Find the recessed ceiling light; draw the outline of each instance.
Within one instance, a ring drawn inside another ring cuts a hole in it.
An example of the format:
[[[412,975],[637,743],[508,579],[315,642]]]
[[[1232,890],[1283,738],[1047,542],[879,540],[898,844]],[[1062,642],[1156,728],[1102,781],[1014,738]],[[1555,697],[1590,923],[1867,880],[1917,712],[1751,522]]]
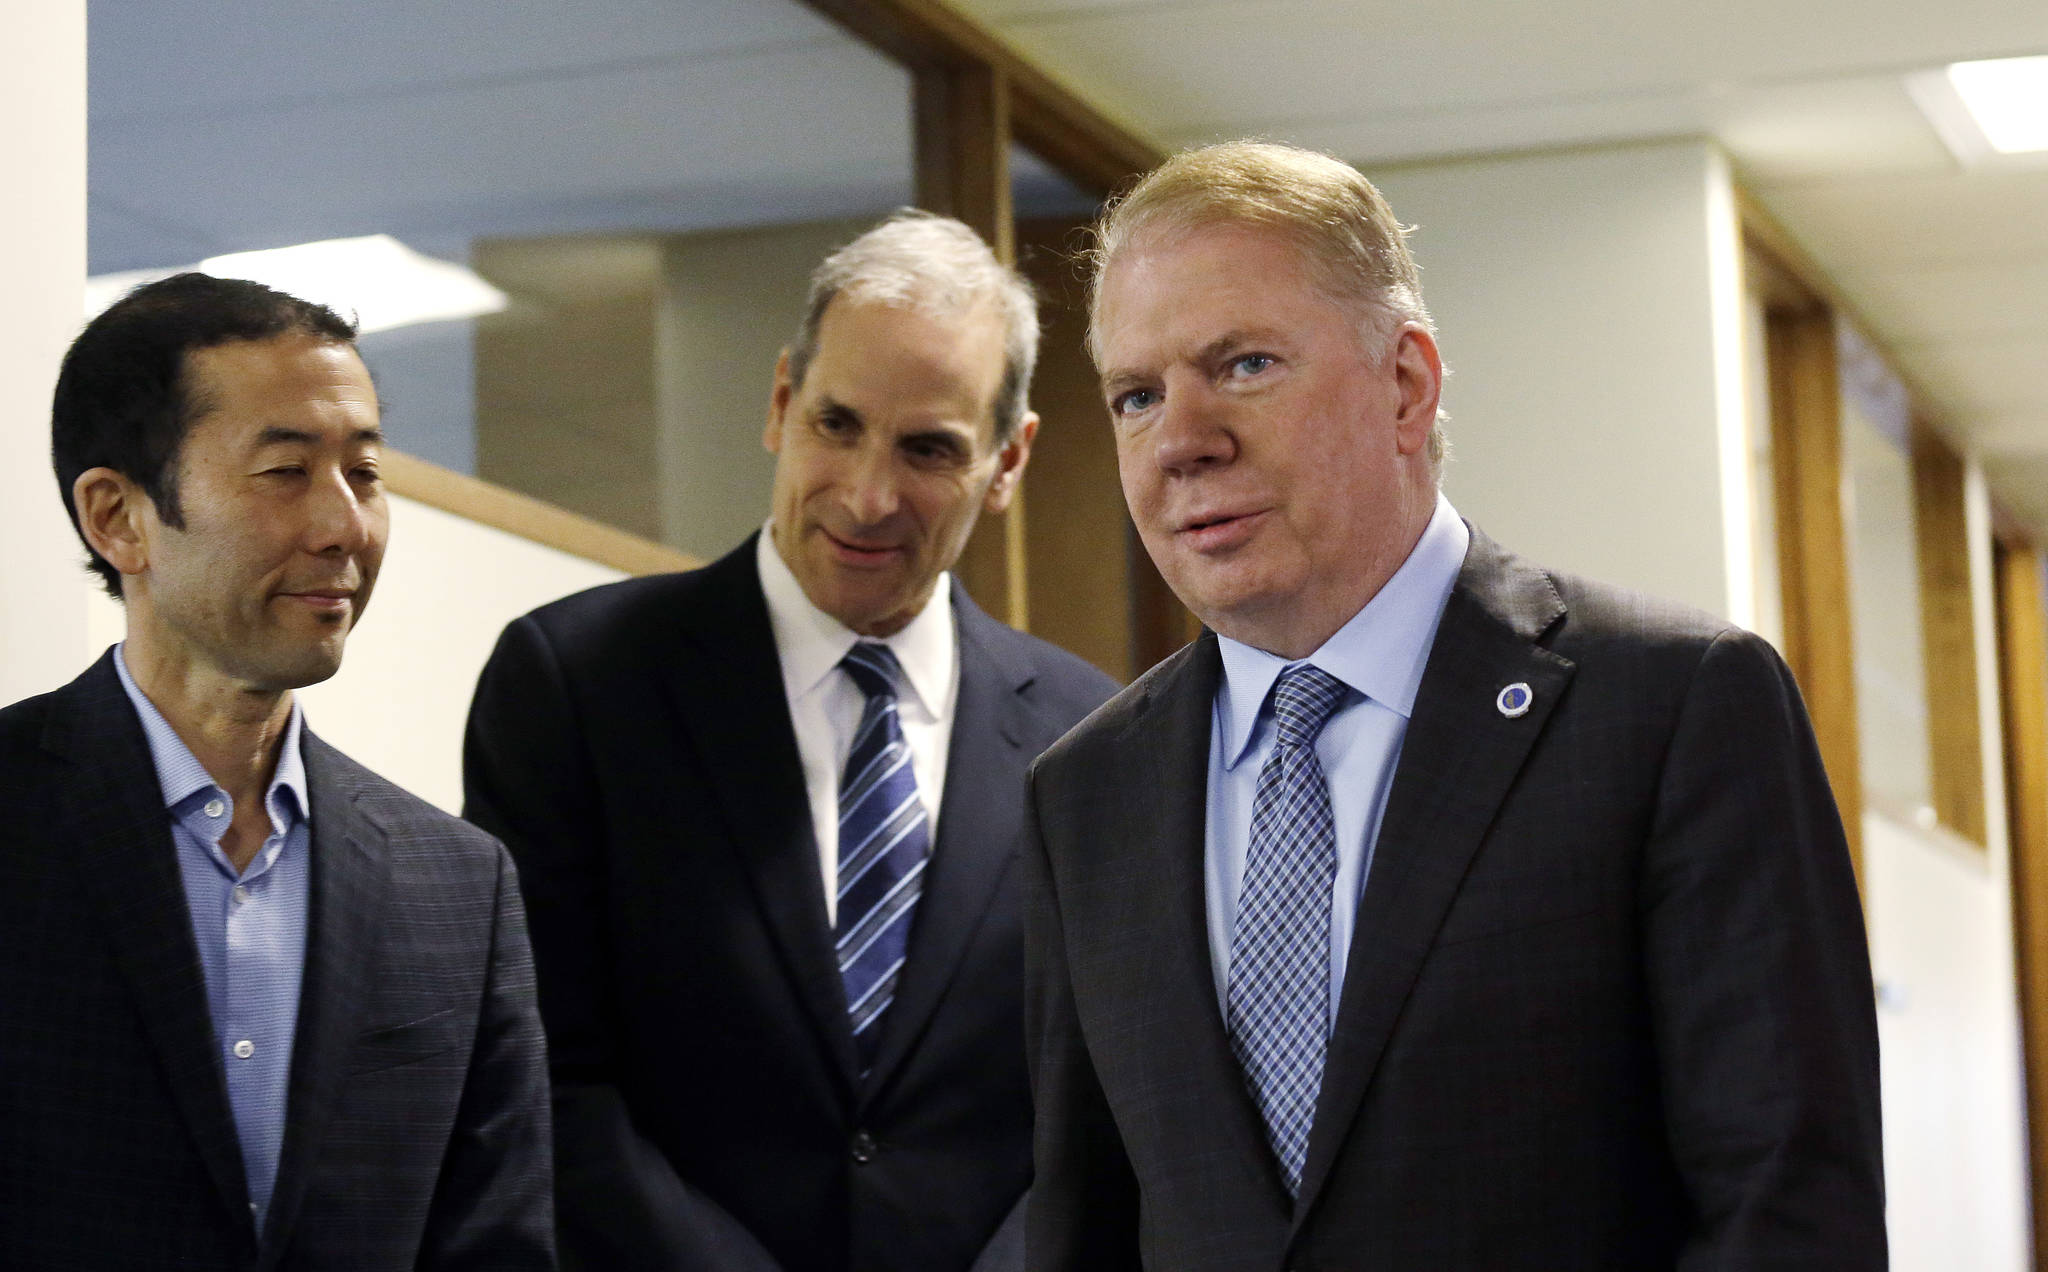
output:
[[[1992,149],[2004,155],[2048,150],[2048,55],[1951,63],[1945,75]]]
[[[211,257],[190,267],[216,276],[253,280],[356,317],[362,334],[435,321],[475,317],[503,310],[509,304],[506,295],[465,266],[423,255],[388,235],[372,235]],[[88,321],[139,284],[176,273],[176,268],[96,276],[87,280],[85,304]]]

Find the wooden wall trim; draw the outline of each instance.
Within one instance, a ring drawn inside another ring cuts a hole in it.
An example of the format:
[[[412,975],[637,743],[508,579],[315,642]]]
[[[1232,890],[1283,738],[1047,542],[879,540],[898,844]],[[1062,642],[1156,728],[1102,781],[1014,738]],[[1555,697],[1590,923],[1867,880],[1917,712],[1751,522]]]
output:
[[[916,199],[920,207],[959,219],[980,233],[1004,263],[1015,264],[1016,246],[1009,163],[1010,91],[1005,73],[984,63],[966,61],[918,66],[913,72]],[[1028,630],[1030,613],[1026,565],[1026,489],[1020,486],[1004,516],[982,518],[954,568],[970,595],[987,611],[1020,630]]]
[[[1970,572],[1970,546],[1966,502],[1966,470],[1962,458],[1929,428],[1916,422],[1911,449],[1932,799],[1938,822],[1980,846],[1987,844],[1986,790],[1977,660],[1977,638]]]
[[[913,113],[915,196],[919,207],[960,219],[980,233],[1003,262],[1015,263],[1015,243],[1008,150],[1011,131],[1010,83],[1002,73],[982,64],[917,68],[913,78]]]
[[[384,450],[380,467],[389,492],[630,574],[641,575],[691,569],[705,564],[701,559],[539,500],[398,451]]]
[[[2017,966],[2025,1069],[2035,1269],[2048,1270],[2048,1118],[2048,615],[2043,587],[2044,554],[2028,543],[2000,541],[1995,548],[2001,698]]]
[[[1785,654],[1804,695],[1860,880],[1863,806],[1843,491],[1840,384],[1833,321],[1827,311],[1780,311],[1765,314]]]
[[[1010,85],[1016,138],[1085,187],[1105,195],[1163,160],[1165,150],[1092,104],[967,15],[941,0],[804,0],[813,8],[915,73],[927,68],[953,68],[973,63],[996,72]]]

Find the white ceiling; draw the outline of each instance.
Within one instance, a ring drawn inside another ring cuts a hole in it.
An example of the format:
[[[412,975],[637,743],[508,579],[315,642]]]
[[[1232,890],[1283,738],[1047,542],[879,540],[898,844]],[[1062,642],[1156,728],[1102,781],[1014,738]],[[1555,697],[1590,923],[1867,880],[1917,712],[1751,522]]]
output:
[[[793,0],[601,0],[570,6],[546,0],[367,0],[343,7],[322,1],[95,0],[89,5],[91,270],[96,273],[187,262],[216,252],[381,231],[445,252],[481,236],[686,229],[878,211],[909,201],[911,181],[908,74]]]
[[[1664,137],[1711,135],[1728,150],[1745,185],[1819,265],[1945,432],[1982,450],[1998,498],[2038,528],[2048,528],[2048,162],[1965,172],[1906,93],[1904,75],[1957,60],[2048,52],[2048,5],[2039,0],[1719,0],[1592,0],[1419,6],[1360,0],[959,0],[1011,43],[1117,117],[1171,146],[1247,134],[1283,138],[1335,152],[1367,169],[1389,161]]]
[[[1137,130],[1168,145],[1257,132],[1325,148],[1359,163],[1704,134],[1724,143],[1748,187],[1819,263],[1946,430],[1983,450],[2000,497],[2038,527],[2048,526],[2048,163],[1991,172],[1963,172],[1905,93],[1903,74],[1957,59],[2048,52],[2048,5],[2039,0],[1721,0],[1594,0],[1419,6],[1374,0],[959,0],[1017,47]],[[94,0],[90,6],[92,271],[174,265],[218,252],[380,230],[449,254],[481,235],[664,230],[866,214],[908,201],[911,183],[908,76],[794,0],[440,0],[364,0],[348,7],[314,0]]]

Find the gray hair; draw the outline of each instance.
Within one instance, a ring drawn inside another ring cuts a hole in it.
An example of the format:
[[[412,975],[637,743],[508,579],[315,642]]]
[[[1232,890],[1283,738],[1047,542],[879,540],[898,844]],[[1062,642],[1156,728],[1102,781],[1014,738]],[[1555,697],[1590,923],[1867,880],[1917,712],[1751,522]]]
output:
[[[984,302],[995,305],[1005,325],[1005,366],[993,409],[995,439],[999,445],[1012,440],[1023,418],[1039,345],[1037,301],[1030,284],[1013,269],[1003,264],[973,230],[958,220],[915,209],[902,209],[825,258],[811,277],[805,313],[788,355],[791,386],[799,388],[818,349],[820,325],[831,300],[842,294],[862,302],[901,306],[940,316],[955,316]]]

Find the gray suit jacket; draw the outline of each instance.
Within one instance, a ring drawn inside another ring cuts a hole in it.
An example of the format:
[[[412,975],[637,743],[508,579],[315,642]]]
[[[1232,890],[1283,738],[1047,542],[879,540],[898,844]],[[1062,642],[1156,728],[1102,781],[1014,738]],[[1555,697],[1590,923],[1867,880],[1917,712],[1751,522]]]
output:
[[[1202,877],[1208,737],[1221,660],[1210,635],[1161,665],[1049,751],[1034,769],[1028,850],[1029,1040],[1039,1117],[1027,1263],[1034,1270],[1440,1269],[1879,1268],[1886,1262],[1874,1010],[1861,913],[1836,813],[1791,675],[1763,641],[1697,613],[1533,567],[1476,533],[1425,669],[1363,894],[1298,1201],[1289,1205],[1226,1038],[1208,960]],[[1503,716],[1495,695],[1517,681],[1534,691],[1525,716]]]
[[[65,688],[0,710],[0,806],[9,810],[0,841],[0,1263],[39,1269],[542,1270],[553,1266],[545,1060],[520,900],[510,860],[494,840],[366,771],[306,731],[302,740],[312,818],[309,935],[281,1158],[267,1225],[259,1236],[250,1217],[237,1137],[170,828],[142,727],[118,680],[109,654]]]

